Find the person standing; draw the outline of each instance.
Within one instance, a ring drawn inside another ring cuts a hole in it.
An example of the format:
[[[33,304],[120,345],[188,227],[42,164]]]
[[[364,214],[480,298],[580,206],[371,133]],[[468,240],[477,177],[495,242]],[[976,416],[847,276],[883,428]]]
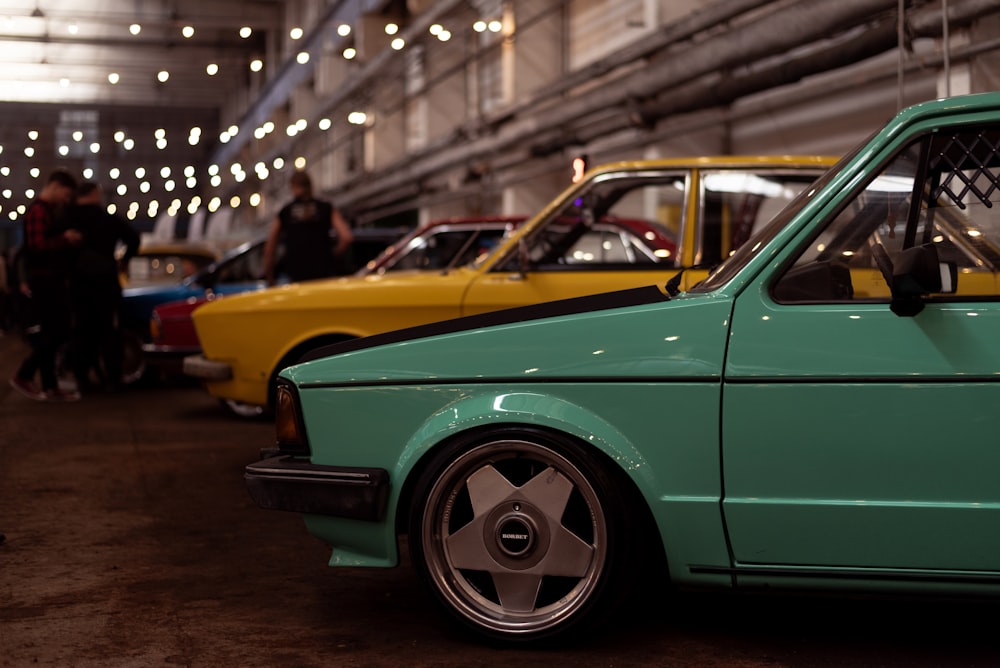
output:
[[[122,343],[118,323],[118,315],[122,297],[120,275],[138,250],[140,242],[139,234],[123,219],[108,212],[104,207],[102,189],[96,182],[85,181],[77,188],[76,205],[70,218],[70,227],[80,232],[82,238],[77,255],[70,272],[70,299],[73,317],[73,333],[69,358],[79,391],[87,392],[93,389],[90,371],[95,370],[110,390],[120,386],[122,371]],[[116,259],[115,252],[119,242],[126,247],[121,260]]]
[[[282,265],[284,272],[294,282],[328,277],[337,274],[336,256],[344,256],[353,241],[353,233],[339,211],[329,202],[314,198],[311,179],[305,171],[297,171],[292,174],[289,184],[294,199],[282,208],[273,222],[265,245],[264,256],[265,277],[268,285],[275,284],[276,256],[279,242],[284,241],[285,250]],[[330,248],[330,228],[336,231],[337,245],[331,254]]]
[[[59,347],[68,339],[71,324],[67,281],[72,249],[81,242],[80,232],[65,227],[63,218],[66,208],[72,201],[77,182],[67,170],[56,170],[48,178],[38,196],[29,206],[23,217],[24,233],[23,261],[26,286],[39,330],[32,338],[32,351],[22,363],[10,383],[16,390],[33,399],[41,401],[71,401],[80,399],[78,392],[59,389],[56,371],[56,358]],[[36,386],[34,380],[36,373],[40,375],[41,387]]]

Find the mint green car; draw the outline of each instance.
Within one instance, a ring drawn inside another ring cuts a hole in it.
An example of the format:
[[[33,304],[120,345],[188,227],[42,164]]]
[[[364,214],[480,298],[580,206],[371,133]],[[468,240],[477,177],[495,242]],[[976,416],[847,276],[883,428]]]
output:
[[[247,486],[259,506],[302,512],[309,531],[332,546],[333,566],[396,566],[399,536],[406,536],[412,561],[438,602],[465,627],[494,640],[524,641],[584,630],[613,612],[633,588],[662,573],[679,587],[855,590],[918,593],[1000,593],[1000,93],[932,101],[906,110],[822,177],[700,283],[681,293],[679,281],[485,314],[383,334],[328,348],[282,372],[277,404],[277,448],[246,469]]]

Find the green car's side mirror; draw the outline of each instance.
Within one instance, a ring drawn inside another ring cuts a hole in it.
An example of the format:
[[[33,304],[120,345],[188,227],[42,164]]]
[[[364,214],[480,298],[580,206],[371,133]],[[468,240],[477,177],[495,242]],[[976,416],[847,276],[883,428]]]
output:
[[[930,294],[955,293],[957,284],[957,266],[952,262],[940,262],[937,247],[933,244],[926,244],[907,249],[901,252],[894,263],[883,253],[875,253],[879,266],[891,288],[892,297],[890,305],[892,312],[901,317],[913,317],[924,309],[924,297]]]

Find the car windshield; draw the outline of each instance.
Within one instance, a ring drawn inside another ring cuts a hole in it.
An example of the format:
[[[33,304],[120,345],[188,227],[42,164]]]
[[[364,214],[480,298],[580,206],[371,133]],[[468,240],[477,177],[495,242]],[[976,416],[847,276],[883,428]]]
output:
[[[130,258],[128,265],[128,278],[130,285],[135,286],[157,285],[178,283],[191,278],[212,262],[211,257],[191,254],[165,252],[146,255],[140,255]]]
[[[392,271],[407,270],[446,270],[476,262],[487,256],[514,227],[513,223],[497,223],[494,224],[442,226],[423,234],[414,236],[389,248],[378,258],[370,262],[359,274],[377,273],[382,274]]]
[[[811,199],[817,193],[823,190],[827,183],[851,160],[855,157],[868,142],[867,139],[845,156],[816,180],[810,187],[805,188],[780,211],[771,220],[768,224],[751,237],[725,260],[711,271],[708,277],[691,288],[688,292],[699,293],[714,291],[729,282],[756,254],[760,249],[764,248]]]
[[[507,248],[505,257],[496,260],[493,270],[504,272],[570,270],[640,269],[655,265],[674,266],[676,262],[676,230],[680,228],[684,199],[686,172],[678,170],[633,172],[625,171],[605,174],[596,178],[569,198],[542,223],[534,227],[515,249]]]

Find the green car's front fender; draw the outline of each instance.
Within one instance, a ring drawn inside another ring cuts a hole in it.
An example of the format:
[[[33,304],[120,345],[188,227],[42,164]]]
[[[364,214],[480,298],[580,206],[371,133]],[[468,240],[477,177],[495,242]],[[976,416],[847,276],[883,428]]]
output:
[[[460,435],[493,428],[525,426],[547,429],[574,437],[584,450],[621,470],[651,504],[650,509],[669,557],[672,578],[678,581],[692,581],[691,567],[709,565],[723,567],[729,564],[719,509],[720,498],[717,406],[721,387],[717,378],[698,382],[600,382],[505,385],[484,384],[448,387],[426,384],[400,387],[309,390],[302,393],[310,416],[332,415],[320,407],[328,399],[341,410],[378,404],[391,408],[392,418],[353,432],[351,420],[339,426],[336,462],[349,465],[363,462],[385,468],[390,474],[391,492],[385,521],[376,523],[313,516],[306,519],[310,530],[335,548],[330,565],[391,566],[398,562],[397,531],[406,526],[414,480],[429,473],[424,464],[437,447]],[[637,420],[630,407],[649,404],[650,410]],[[306,429],[316,433],[330,433],[330,424],[325,424]],[[394,452],[371,444],[402,443]],[[313,457],[315,463],[327,463],[320,457]],[[690,419],[673,419],[673,413]]]
[[[335,549],[332,563],[344,565],[394,565],[397,560],[395,537],[409,504],[408,489],[414,475],[424,475],[421,464],[434,449],[457,435],[494,426],[528,425],[570,435],[610,466],[620,468],[646,500],[660,531],[675,578],[688,576],[689,564],[729,565],[720,518],[719,420],[721,400],[721,372],[731,301],[709,295],[693,299],[652,300],[638,308],[575,313],[561,318],[512,322],[504,327],[462,329],[447,336],[405,340],[389,346],[371,347],[291,367],[282,374],[297,385],[314,464],[384,469],[390,476],[390,496],[386,521],[379,524],[311,517],[308,528]],[[492,350],[488,357],[472,351]]]
[[[650,472],[641,455],[628,441],[627,437],[599,417],[559,397],[538,393],[528,388],[516,391],[499,391],[493,386],[474,388],[455,397],[452,392],[442,393],[430,385],[404,389],[418,397],[438,396],[444,403],[415,430],[390,469],[385,461],[392,485],[385,523],[376,525],[350,520],[314,516],[306,519],[309,527],[330,535],[343,534],[354,547],[348,549],[338,542],[331,565],[380,566],[395,565],[398,560],[396,541],[397,527],[405,527],[406,518],[399,515],[406,512],[412,500],[408,498],[414,479],[425,469],[421,464],[436,447],[461,434],[474,430],[522,425],[545,428],[573,435],[609,456],[626,470],[636,472],[640,477]],[[395,420],[406,419],[396,413]]]

